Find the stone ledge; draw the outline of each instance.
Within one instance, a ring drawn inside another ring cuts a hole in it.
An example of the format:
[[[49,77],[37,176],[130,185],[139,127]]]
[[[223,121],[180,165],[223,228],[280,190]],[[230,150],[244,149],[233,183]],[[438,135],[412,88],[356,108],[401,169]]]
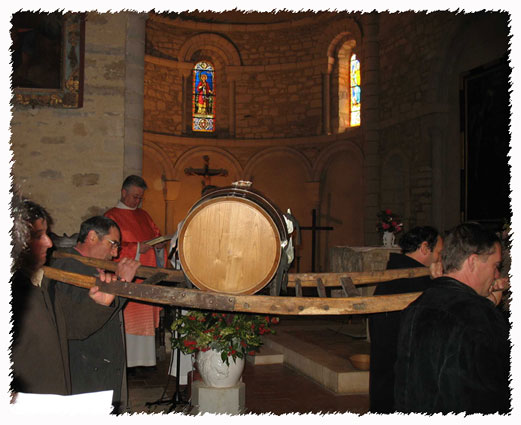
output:
[[[265,345],[261,347],[259,352],[253,356],[247,356],[246,358],[248,362],[254,365],[283,364],[284,360],[284,355],[279,351],[273,349]]]
[[[281,352],[284,356],[284,364],[299,371],[320,384],[338,394],[367,394],[369,391],[369,371],[364,371],[356,369],[347,358],[340,357],[330,353],[316,345],[303,341],[298,338],[293,336],[290,332],[278,331],[276,335],[266,338],[265,345],[274,350]]]

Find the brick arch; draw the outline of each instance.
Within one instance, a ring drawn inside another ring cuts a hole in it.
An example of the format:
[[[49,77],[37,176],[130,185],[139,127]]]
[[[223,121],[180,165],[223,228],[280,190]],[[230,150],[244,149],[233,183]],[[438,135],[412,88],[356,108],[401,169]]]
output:
[[[323,173],[326,169],[330,161],[338,154],[342,152],[349,152],[354,153],[359,160],[361,164],[363,164],[364,158],[363,152],[359,146],[353,142],[349,141],[341,141],[343,142],[338,142],[328,147],[328,148],[321,152],[317,159],[314,162],[312,173],[312,181],[319,181]]]
[[[265,149],[251,157],[248,162],[244,168],[243,175],[246,180],[250,179],[252,175],[252,171],[256,168],[258,164],[268,157],[269,157],[276,153],[285,153],[294,158],[300,163],[302,164],[306,172],[309,182],[312,178],[312,167],[310,162],[307,157],[297,150],[289,147],[275,147],[273,148]]]
[[[240,55],[236,47],[227,39],[221,35],[210,33],[201,33],[190,38],[182,45],[179,51],[178,58],[179,62],[191,62],[194,54],[199,50],[204,49],[215,53],[222,61],[226,65],[232,65],[237,66],[241,65],[241,60]]]

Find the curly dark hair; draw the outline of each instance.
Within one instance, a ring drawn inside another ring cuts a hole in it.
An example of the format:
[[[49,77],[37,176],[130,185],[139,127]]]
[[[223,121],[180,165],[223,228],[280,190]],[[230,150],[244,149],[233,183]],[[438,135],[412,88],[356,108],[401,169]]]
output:
[[[30,233],[32,224],[39,219],[45,219],[49,228],[53,222],[52,218],[45,208],[34,202],[21,196],[18,190],[14,189],[11,201],[11,216],[13,219],[13,225],[10,232],[12,240],[12,248],[11,255],[13,260],[12,267],[13,272],[19,269],[30,265],[31,261],[31,255],[28,246],[31,237]]]

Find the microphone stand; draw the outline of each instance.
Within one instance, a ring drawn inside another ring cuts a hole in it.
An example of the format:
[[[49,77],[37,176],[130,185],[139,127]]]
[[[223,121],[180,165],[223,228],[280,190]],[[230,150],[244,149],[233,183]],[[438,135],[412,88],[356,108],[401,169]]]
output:
[[[172,357],[177,353],[176,364],[176,389],[171,399],[164,399],[163,397],[165,396],[171,376],[170,372],[165,387],[161,396],[157,401],[153,402],[147,402],[144,406],[149,407],[155,405],[169,404],[171,405],[167,413],[170,413],[179,406],[185,406],[189,404],[189,402],[182,399],[180,389],[180,361],[181,353],[179,349],[172,350]],[[174,320],[180,317],[181,313],[180,308],[174,308]],[[174,336],[176,339],[178,336],[177,331]]]

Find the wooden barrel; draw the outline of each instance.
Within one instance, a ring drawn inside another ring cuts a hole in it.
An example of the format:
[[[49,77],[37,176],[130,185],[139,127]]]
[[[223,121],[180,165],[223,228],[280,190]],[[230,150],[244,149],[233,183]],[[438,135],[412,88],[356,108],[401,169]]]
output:
[[[235,294],[252,294],[262,289],[273,279],[280,265],[282,250],[288,239],[286,226],[283,215],[264,195],[257,191],[240,187],[226,187],[212,192],[203,197],[191,208],[180,229],[178,236],[178,252],[182,269],[189,280],[199,289],[216,292]]]

